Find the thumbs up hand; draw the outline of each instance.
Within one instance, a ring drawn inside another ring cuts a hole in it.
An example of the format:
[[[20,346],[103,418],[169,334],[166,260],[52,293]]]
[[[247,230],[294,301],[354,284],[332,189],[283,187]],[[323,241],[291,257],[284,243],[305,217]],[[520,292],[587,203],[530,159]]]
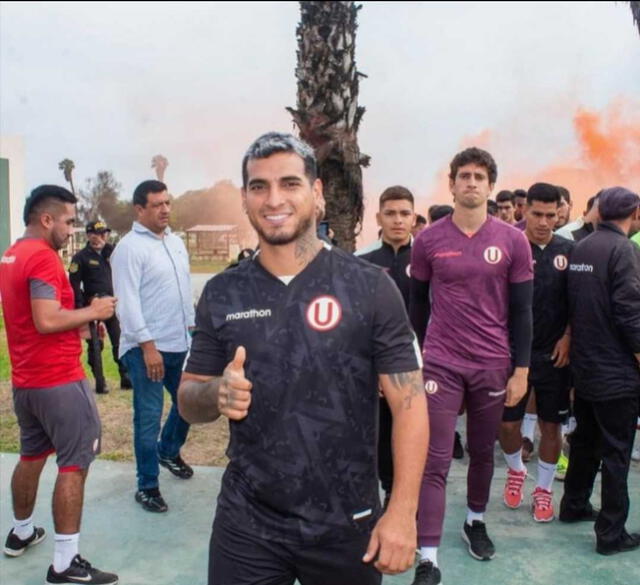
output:
[[[241,420],[247,416],[251,400],[252,383],[245,377],[244,366],[246,359],[246,351],[243,346],[239,346],[236,350],[233,360],[228,364],[223,373],[222,380],[219,387],[218,398],[218,406],[219,412],[232,420]]]

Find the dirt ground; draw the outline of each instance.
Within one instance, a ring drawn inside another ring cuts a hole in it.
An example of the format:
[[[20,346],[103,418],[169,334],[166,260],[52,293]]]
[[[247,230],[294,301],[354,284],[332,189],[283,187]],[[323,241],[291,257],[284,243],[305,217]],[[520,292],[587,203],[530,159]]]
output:
[[[114,382],[110,381],[110,393],[105,395],[95,395],[102,422],[102,453],[99,458],[120,461],[133,461],[132,400],[132,391],[122,391]],[[222,418],[216,422],[192,427],[187,441],[181,453],[186,462],[196,465],[227,466],[227,459],[224,453],[228,442],[228,419]],[[0,382],[0,452],[19,452],[19,432],[13,409],[13,404],[9,382]],[[170,396],[165,392],[165,417],[169,410]]]

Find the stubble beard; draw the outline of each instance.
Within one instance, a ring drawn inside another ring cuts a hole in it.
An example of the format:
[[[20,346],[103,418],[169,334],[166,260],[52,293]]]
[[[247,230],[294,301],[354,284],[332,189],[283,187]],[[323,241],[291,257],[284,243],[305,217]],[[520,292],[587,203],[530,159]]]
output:
[[[259,223],[259,222],[249,215],[249,221],[259,236],[261,240],[270,245],[275,246],[281,246],[289,244],[299,239],[311,229],[313,217],[311,215],[301,219],[292,232],[286,233],[267,233]]]

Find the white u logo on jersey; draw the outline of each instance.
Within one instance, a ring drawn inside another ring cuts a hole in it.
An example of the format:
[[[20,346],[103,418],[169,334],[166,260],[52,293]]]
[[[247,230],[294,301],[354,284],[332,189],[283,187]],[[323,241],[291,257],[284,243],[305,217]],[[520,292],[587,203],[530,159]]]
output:
[[[306,313],[306,317],[309,324],[314,330],[322,332],[328,331],[336,327],[341,320],[342,316],[342,308],[339,302],[335,297],[328,295],[323,295],[312,300],[307,309]]]
[[[556,269],[560,271],[563,271],[567,269],[568,265],[568,260],[566,256],[564,255],[556,255],[553,261],[553,264]]]
[[[503,253],[502,253],[501,249],[496,246],[491,246],[486,248],[483,254],[484,260],[488,263],[494,265],[498,263],[502,260]]]
[[[425,390],[427,394],[431,395],[435,394],[438,390],[438,385],[436,381],[432,380],[428,380],[425,384]]]

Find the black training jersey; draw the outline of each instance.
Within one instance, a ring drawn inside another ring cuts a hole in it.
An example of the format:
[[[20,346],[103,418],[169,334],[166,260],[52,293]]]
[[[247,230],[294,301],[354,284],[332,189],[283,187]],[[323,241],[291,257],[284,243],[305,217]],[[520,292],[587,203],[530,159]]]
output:
[[[186,372],[220,376],[240,344],[246,348],[245,376],[253,383],[252,402],[246,419],[230,422],[229,464],[223,479],[218,508],[224,519],[240,529],[268,539],[303,544],[345,540],[370,531],[379,514],[376,450],[377,438],[377,374],[414,371],[419,368],[419,354],[401,297],[395,285],[381,269],[335,248],[323,248],[312,262],[287,285],[261,267],[258,256],[214,277],[207,283],[198,305],[195,333]]]
[[[543,248],[535,244],[531,243],[534,267],[533,326],[534,332],[532,346],[532,352],[534,359],[543,357],[549,359],[556,343],[563,335],[568,323],[568,302],[567,283],[569,260],[575,243],[559,236],[554,235],[549,243]]]
[[[398,287],[401,293],[407,309],[409,308],[410,279],[411,242],[399,248],[397,254],[394,250],[392,246],[382,240],[380,247],[359,257],[384,268]]]

